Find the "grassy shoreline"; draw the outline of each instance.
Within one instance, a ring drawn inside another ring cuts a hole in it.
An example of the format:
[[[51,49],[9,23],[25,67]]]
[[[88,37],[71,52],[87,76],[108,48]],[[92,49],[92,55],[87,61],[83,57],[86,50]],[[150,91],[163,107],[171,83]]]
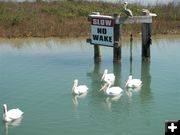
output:
[[[0,37],[9,37],[7,38],[16,37],[62,37],[60,38],[69,37],[85,37],[89,36],[90,28],[89,21],[88,23],[87,18],[88,14],[94,11],[98,11],[102,14],[108,15],[112,15],[114,13],[121,13],[123,8],[121,3],[113,3],[95,2],[77,1],[61,1],[57,2],[42,2],[30,3],[26,2],[20,3],[0,2]],[[157,17],[153,18],[153,34],[180,34],[180,6],[174,7],[172,3],[167,4],[169,5],[146,6],[142,6],[138,4],[131,4],[127,7],[132,10],[134,15],[141,15],[141,9],[146,8],[158,15]],[[124,25],[123,28],[123,34],[126,35],[132,33],[135,35],[139,34],[141,30],[141,25]]]

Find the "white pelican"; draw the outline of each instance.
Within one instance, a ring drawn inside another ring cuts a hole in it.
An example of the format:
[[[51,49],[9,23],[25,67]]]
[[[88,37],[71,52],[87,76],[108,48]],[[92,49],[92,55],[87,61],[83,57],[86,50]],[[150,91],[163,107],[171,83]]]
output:
[[[151,12],[147,9],[142,9],[142,12],[146,14],[147,15],[156,17],[158,15],[154,13],[149,13]]]
[[[105,85],[99,90],[102,91],[103,90],[104,91],[106,95],[112,96],[116,96],[122,94],[123,90],[123,89],[117,86],[109,87],[112,85],[109,83],[105,83]]]
[[[23,113],[19,108],[9,110],[8,112],[7,107],[7,106],[5,103],[3,106],[3,117],[4,121],[9,122],[16,120],[22,117]]]
[[[115,76],[114,73],[108,73],[108,69],[105,69],[101,79],[101,81],[103,81],[107,83],[109,83],[113,85],[115,80]]]
[[[128,2],[124,2],[124,12],[125,12],[127,16],[133,17],[132,11],[129,9],[127,9]]]
[[[134,79],[133,80],[132,75],[129,75],[128,79],[125,85],[125,87],[132,88],[137,88],[141,86],[142,85],[142,81],[139,79]]]
[[[78,87],[78,81],[79,80],[75,79],[74,82],[72,89],[72,93],[76,95],[80,95],[81,94],[89,92],[88,91],[88,87],[85,85],[79,85]]]

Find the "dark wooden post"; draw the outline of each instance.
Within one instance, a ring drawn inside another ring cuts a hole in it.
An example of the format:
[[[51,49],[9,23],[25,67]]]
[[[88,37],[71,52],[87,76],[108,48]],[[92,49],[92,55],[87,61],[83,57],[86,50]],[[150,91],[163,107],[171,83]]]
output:
[[[98,45],[94,45],[94,63],[98,63],[101,62],[101,53],[100,46]]]
[[[130,61],[132,61],[132,44],[133,38],[131,33],[130,38]]]
[[[115,14],[113,15],[115,24],[114,25],[114,41],[113,56],[113,62],[117,63],[121,61],[121,35],[120,28],[120,24],[116,24],[116,20],[118,19],[118,14]]]
[[[145,61],[150,61],[150,46],[152,41],[151,40],[151,29],[152,23],[142,23],[142,60]],[[145,17],[147,14],[146,12],[142,12],[142,13]]]
[[[121,81],[120,77],[121,79],[121,63],[113,63],[113,72],[115,75],[115,80],[114,84],[118,86],[122,83],[119,82]]]
[[[130,66],[129,75],[132,75],[132,44],[133,38],[131,33],[130,38]]]

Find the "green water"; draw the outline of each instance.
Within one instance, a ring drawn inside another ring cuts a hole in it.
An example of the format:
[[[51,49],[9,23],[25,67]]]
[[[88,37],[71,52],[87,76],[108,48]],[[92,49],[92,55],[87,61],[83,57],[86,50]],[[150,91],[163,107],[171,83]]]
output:
[[[164,135],[165,129],[165,120],[175,120],[180,119],[180,52],[180,37],[162,37],[160,38],[153,38],[153,44],[151,47],[151,63],[141,63],[141,41],[137,40],[133,42],[133,61],[131,66],[129,59],[129,42],[124,42],[122,49],[122,62],[119,64],[113,64],[112,59],[112,48],[102,47],[103,56],[101,64],[94,65],[93,60],[93,47],[85,42],[85,39],[79,40],[64,41],[55,39],[28,39],[20,40],[16,39],[12,40],[4,39],[0,41],[0,105],[7,104],[9,108],[19,107],[24,113],[22,120],[18,123],[5,124],[2,120],[0,123],[0,134],[5,135],[73,135],[71,134],[81,135]],[[138,91],[124,91],[123,95],[118,100],[114,101],[99,91],[101,84],[100,79],[102,72],[106,67],[110,72],[114,72],[116,76],[116,84],[124,88],[125,83],[130,72],[137,78],[140,78],[143,82],[142,88]],[[74,97],[71,93],[72,84],[74,79],[78,79],[81,84],[86,84],[89,88],[88,94],[84,97]],[[0,116],[2,117],[2,111],[0,111]]]

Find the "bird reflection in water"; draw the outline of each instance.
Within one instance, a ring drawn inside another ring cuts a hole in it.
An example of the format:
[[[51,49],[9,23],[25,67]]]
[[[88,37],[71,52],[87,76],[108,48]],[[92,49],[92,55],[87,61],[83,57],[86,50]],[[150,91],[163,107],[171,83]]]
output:
[[[10,127],[17,127],[21,125],[23,117],[20,117],[20,118],[9,122],[5,122],[4,120],[4,135],[10,135],[8,134],[9,128]]]
[[[107,106],[110,111],[112,107],[112,105],[113,102],[118,102],[123,94],[118,94],[120,95],[112,96],[108,96],[105,101]]]
[[[77,107],[79,105],[79,101],[77,100],[85,98],[87,94],[88,93],[84,93],[80,95],[72,95],[72,100],[75,107]]]

